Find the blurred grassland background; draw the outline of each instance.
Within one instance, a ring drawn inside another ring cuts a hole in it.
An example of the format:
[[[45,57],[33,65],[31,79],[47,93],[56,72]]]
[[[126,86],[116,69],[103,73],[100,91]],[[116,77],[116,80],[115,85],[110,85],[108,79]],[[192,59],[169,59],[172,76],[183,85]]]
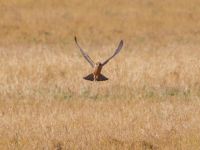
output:
[[[132,149],[199,149],[200,145],[200,47],[200,0],[122,0],[101,0],[88,0],[84,1],[78,0],[0,0],[0,149]],[[124,39],[124,47],[117,57],[110,61],[103,70],[103,74],[108,77],[110,81],[94,83],[83,80],[82,77],[93,71],[81,55],[74,42],[75,34],[80,44],[95,61],[102,61],[112,54],[121,39]]]

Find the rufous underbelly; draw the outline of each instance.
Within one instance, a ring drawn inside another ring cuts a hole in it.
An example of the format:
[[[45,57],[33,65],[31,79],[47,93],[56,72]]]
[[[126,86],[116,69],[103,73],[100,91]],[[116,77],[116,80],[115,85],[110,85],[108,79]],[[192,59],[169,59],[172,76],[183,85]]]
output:
[[[101,71],[102,67],[97,67],[99,68],[95,68],[93,74],[96,79],[98,78],[101,73]]]

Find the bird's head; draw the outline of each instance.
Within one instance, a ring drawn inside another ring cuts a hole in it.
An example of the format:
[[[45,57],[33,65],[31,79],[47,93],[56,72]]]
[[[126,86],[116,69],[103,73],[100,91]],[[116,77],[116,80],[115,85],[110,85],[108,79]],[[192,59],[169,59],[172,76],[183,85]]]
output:
[[[99,62],[95,63],[96,68],[97,67],[100,67],[102,65],[101,62]]]

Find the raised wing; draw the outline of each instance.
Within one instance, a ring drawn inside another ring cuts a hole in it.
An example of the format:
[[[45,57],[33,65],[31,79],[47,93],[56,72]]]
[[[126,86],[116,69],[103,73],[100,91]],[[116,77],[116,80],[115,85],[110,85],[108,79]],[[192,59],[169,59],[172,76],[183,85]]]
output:
[[[113,55],[103,62],[102,65],[103,66],[109,62],[113,57],[119,53],[123,45],[123,40],[121,40],[118,47],[115,51]]]
[[[95,64],[92,60],[83,50],[79,45],[77,41],[77,38],[75,36],[74,40],[75,38],[75,42],[78,47],[80,50],[85,59],[89,62],[92,67],[94,67]]]

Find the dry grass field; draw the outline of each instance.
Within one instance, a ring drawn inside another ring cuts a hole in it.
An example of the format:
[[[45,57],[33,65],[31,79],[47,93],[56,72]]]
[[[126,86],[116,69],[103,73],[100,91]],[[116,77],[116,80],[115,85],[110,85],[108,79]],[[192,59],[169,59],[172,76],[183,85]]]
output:
[[[54,149],[58,150],[71,149],[97,149],[174,150],[198,150],[200,146],[200,0],[194,0],[113,0],[103,1],[95,0],[36,0],[0,0],[0,150]],[[95,83],[86,81],[81,78],[90,73],[91,68],[81,55],[74,42],[75,34],[80,43],[95,61],[103,60],[112,54],[121,39],[124,39],[124,47],[117,57],[108,63],[102,73],[109,78],[108,81]]]

